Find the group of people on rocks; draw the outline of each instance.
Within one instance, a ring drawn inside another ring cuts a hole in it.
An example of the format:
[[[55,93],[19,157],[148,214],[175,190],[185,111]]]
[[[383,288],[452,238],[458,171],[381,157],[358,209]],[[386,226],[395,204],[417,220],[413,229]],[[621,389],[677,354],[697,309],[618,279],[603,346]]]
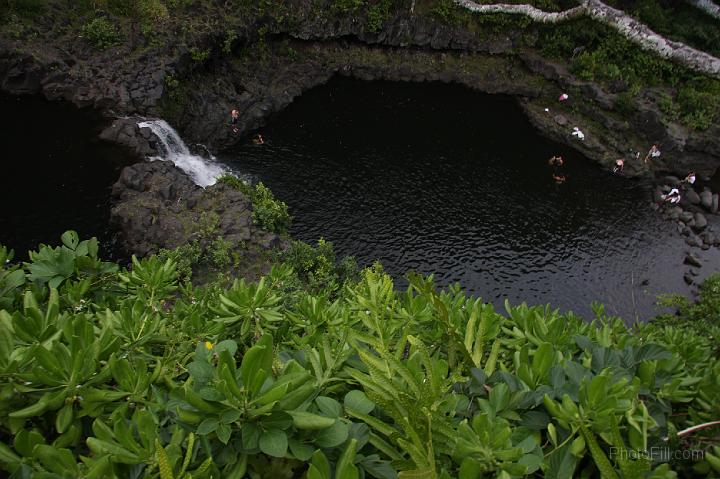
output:
[[[652,159],[658,158],[662,154],[657,144],[653,144],[646,155],[644,159],[644,163],[648,163]],[[613,173],[619,174],[623,171],[625,164],[625,159],[621,158],[614,161]],[[635,152],[635,158],[638,159],[640,158],[640,152]]]
[[[556,183],[562,183],[567,180],[566,176],[560,173],[559,169],[563,164],[563,159],[559,156],[553,156],[547,163],[553,168],[552,177]],[[661,152],[657,144],[653,144],[644,157],[644,163],[646,163],[661,156]],[[622,174],[626,160],[622,158],[615,160],[612,171],[616,174]],[[579,140],[585,140],[585,135],[578,127],[574,127],[571,135]],[[558,98],[559,103],[568,101],[569,97],[568,93],[562,93]],[[640,152],[637,152],[634,157],[639,160],[640,158]],[[548,107],[543,110],[547,113],[551,112]]]
[[[239,111],[236,109],[232,109],[231,114],[230,123],[233,133],[239,133],[238,125],[239,117]],[[254,144],[259,145],[264,144],[264,140],[261,134],[259,132],[252,140]]]
[[[663,203],[678,204],[681,200],[681,188],[684,192],[687,188],[691,188],[695,182],[696,178],[695,172],[691,171],[681,182],[680,188],[674,187],[666,194],[661,195],[661,202]]]

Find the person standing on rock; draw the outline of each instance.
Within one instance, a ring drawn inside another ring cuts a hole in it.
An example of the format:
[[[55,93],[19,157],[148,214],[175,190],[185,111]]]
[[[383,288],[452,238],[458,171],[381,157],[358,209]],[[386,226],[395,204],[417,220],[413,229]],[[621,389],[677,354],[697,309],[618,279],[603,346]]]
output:
[[[237,125],[239,118],[239,112],[236,108],[231,111],[231,118],[230,123],[232,127],[234,133],[238,133],[238,129]]]
[[[658,158],[661,154],[660,150],[656,144],[653,144],[649,151],[648,152],[644,160],[645,164],[646,163],[652,158],[653,159]]]
[[[672,188],[668,194],[661,195],[661,199],[665,202],[669,202],[673,204],[676,204],[680,202],[681,198],[680,191],[676,188]]]
[[[613,169],[613,172],[618,174],[622,172],[624,168],[624,159],[618,159],[615,161],[615,165]]]
[[[682,180],[682,182],[686,183],[691,186],[693,185],[696,180],[696,176],[694,171],[690,171],[684,180]]]

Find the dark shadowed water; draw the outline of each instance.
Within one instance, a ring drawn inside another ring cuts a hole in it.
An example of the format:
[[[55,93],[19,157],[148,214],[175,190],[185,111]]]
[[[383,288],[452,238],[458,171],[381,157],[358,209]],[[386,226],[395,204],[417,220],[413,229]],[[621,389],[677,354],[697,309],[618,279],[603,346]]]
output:
[[[117,180],[121,168],[132,160],[125,150],[100,142],[97,138],[98,120],[72,107],[35,98],[0,96],[0,135],[2,139],[3,161],[0,167],[0,243],[15,249],[17,258],[25,259],[29,249],[35,249],[39,243],[60,244],[60,234],[69,229],[76,229],[82,238],[99,237],[102,246],[101,252],[106,258],[113,251],[111,243],[112,236],[108,227],[110,187]]]
[[[603,301],[609,312],[629,320],[653,317],[656,294],[668,292],[690,293],[682,278],[685,246],[674,225],[661,220],[649,206],[649,195],[644,185],[606,173],[576,152],[542,138],[529,124],[511,97],[484,95],[459,86],[337,80],[306,93],[262,130],[267,144],[260,146],[248,144],[224,155],[234,169],[257,176],[288,204],[294,219],[292,236],[311,242],[323,237],[334,243],[338,253],[355,255],[363,266],[378,259],[394,277],[401,279],[408,270],[434,274],[439,285],[460,282],[468,291],[498,304],[506,297],[513,303],[546,304],[589,316],[592,300]],[[555,185],[546,160],[557,153],[566,159],[567,184]],[[718,253],[714,250],[703,253],[706,276],[720,264]]]
[[[681,264],[687,249],[672,223],[663,222],[649,207],[645,185],[610,175],[567,148],[545,140],[533,130],[512,98],[484,95],[454,85],[365,82],[337,79],[304,95],[263,130],[267,143],[262,146],[246,145],[219,156],[236,170],[254,175],[271,187],[276,196],[287,202],[294,217],[293,236],[311,242],[323,236],[334,243],[339,254],[355,255],[363,266],[379,259],[402,288],[407,270],[434,274],[440,286],[459,281],[468,291],[498,305],[506,297],[513,303],[546,304],[589,316],[592,300],[604,301],[608,311],[629,320],[653,317],[656,294],[670,292],[691,293],[681,278],[688,268]],[[21,258],[40,242],[58,244],[61,232],[75,228],[82,237],[99,236],[106,256],[113,252],[112,233],[108,228],[110,189],[123,166],[133,160],[124,150],[97,141],[98,120],[62,104],[0,96],[0,131],[5,154],[0,175],[0,243],[15,248]],[[558,153],[566,157],[568,182],[558,186],[552,181],[546,159]],[[699,280],[718,269],[720,253],[714,249],[700,254],[704,265]]]

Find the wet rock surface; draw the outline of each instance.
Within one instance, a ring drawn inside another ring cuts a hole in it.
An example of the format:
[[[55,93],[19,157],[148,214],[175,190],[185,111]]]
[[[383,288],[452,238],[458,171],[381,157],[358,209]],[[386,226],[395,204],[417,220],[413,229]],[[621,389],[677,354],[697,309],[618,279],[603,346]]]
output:
[[[159,154],[158,144],[158,140],[149,128],[140,128],[137,123],[141,118],[121,118],[114,121],[100,133],[100,139],[114,143],[120,144],[129,148],[139,157],[153,156]]]
[[[269,250],[285,248],[288,241],[281,236],[265,231],[252,222],[252,205],[249,199],[239,191],[228,185],[220,183],[204,189],[194,184],[186,174],[170,163],[161,161],[155,161],[136,164],[125,168],[112,190],[114,205],[111,211],[111,221],[120,230],[127,252],[142,257],[164,248],[171,249],[196,240],[205,248],[217,237],[224,237],[233,251],[242,251],[247,262],[259,262]]]

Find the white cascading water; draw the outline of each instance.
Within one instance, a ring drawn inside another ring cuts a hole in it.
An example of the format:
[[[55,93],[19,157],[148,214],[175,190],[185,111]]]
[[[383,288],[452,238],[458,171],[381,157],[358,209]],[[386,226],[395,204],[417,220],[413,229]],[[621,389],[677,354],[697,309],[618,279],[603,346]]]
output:
[[[165,120],[157,119],[138,122],[139,127],[147,127],[157,136],[165,150],[164,156],[150,157],[149,160],[157,160],[170,161],[189,175],[196,184],[202,187],[206,187],[215,183],[219,177],[229,172],[215,161],[214,157],[204,158],[191,152],[175,130]]]

